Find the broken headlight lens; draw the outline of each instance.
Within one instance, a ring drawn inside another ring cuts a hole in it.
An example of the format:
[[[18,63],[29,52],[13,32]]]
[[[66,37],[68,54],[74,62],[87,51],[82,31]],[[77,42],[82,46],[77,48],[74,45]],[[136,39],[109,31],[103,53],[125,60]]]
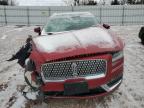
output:
[[[123,51],[119,51],[112,54],[112,62],[114,62],[122,58],[123,58],[124,54],[123,55]]]

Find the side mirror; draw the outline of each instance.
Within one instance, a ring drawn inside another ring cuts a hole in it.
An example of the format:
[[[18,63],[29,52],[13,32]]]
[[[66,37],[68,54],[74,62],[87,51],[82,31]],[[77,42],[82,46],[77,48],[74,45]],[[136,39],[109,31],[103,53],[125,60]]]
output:
[[[110,29],[110,25],[106,24],[103,24],[103,27],[107,29]]]
[[[41,35],[41,28],[39,27],[35,28],[34,27],[34,32],[38,33],[38,35]]]

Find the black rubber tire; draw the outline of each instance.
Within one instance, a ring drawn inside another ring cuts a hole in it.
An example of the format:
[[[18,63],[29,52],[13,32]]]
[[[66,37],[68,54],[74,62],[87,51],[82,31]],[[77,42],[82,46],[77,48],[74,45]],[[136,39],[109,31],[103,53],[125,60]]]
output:
[[[139,32],[139,38],[142,38],[142,36],[144,33],[144,27],[141,27],[140,31]]]
[[[141,27],[139,34],[139,38],[141,39],[141,42],[144,46],[144,27]]]
[[[144,39],[142,40],[141,38],[141,42],[144,46]]]

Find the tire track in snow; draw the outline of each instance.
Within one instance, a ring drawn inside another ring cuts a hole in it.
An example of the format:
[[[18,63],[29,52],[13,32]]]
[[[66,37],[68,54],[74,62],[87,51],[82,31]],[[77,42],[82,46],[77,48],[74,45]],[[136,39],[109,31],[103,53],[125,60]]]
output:
[[[22,29],[28,29],[26,28],[15,28],[17,29],[10,30],[3,33],[1,39],[3,40],[7,38],[9,36],[7,35],[6,34],[16,31],[20,32],[24,30]]]
[[[0,72],[1,73],[8,71],[9,69],[16,65],[16,63],[15,63],[13,64],[12,64],[1,69]]]
[[[4,35],[0,38],[2,39],[6,39],[7,35]]]

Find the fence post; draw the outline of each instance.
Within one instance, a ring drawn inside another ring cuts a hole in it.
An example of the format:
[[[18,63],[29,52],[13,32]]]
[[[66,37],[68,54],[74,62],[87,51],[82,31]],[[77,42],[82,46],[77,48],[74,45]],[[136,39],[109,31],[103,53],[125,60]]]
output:
[[[122,16],[122,25],[124,25],[124,16],[125,18],[124,11],[125,9],[123,5]]]
[[[7,25],[7,19],[6,10],[6,6],[4,6],[3,10],[4,8],[4,12],[5,20],[5,25]]]
[[[74,11],[73,6],[71,6],[72,8],[72,13]]]
[[[100,25],[102,22],[102,18],[101,20],[102,16],[102,6],[100,6]]]
[[[51,16],[51,10],[49,6],[48,8],[49,16]]]
[[[30,23],[29,16],[30,18],[29,13],[29,7],[27,7],[27,24],[29,27]]]
[[[144,12],[144,7],[142,7],[143,13],[143,17],[144,18]],[[144,19],[142,20],[142,24],[144,24]],[[144,4],[144,1],[143,2]]]

